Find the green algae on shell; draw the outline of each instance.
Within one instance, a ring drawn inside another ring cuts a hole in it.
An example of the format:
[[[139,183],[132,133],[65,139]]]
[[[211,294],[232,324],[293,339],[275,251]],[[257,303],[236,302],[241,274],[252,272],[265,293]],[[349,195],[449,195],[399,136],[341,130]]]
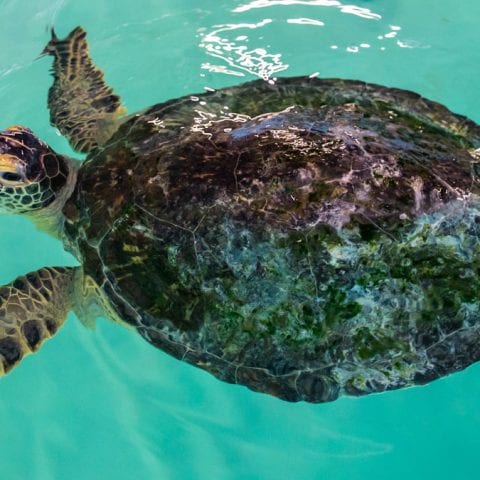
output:
[[[480,128],[471,121],[413,93],[352,81],[329,79],[279,79],[276,85],[256,82],[156,105],[123,124],[107,145],[90,156],[80,170],[77,188],[64,209],[69,246],[82,255],[85,271],[104,288],[118,314],[134,326],[150,342],[177,357],[206,369],[223,380],[242,384],[289,400],[328,401],[343,393],[357,395],[422,383],[465,367],[480,358],[478,311],[479,255],[478,239],[479,211],[476,149],[480,148]]]

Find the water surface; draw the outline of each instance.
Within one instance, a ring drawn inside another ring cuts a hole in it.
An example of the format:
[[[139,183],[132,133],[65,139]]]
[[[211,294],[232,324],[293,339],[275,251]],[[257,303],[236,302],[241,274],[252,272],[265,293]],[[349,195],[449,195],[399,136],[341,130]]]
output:
[[[36,354],[29,357],[14,372],[0,381],[0,478],[11,479],[233,479],[364,479],[477,478],[478,472],[480,365],[427,386],[357,399],[347,397],[325,405],[291,404],[218,381],[206,373],[175,360],[151,346],[134,333],[100,319],[95,331],[86,330],[72,314],[64,328]],[[480,5],[477,0],[396,0],[357,0],[355,5],[333,0],[138,0],[134,3],[127,0],[0,0],[0,99],[2,128],[15,123],[27,125],[58,151],[77,156],[49,124],[45,98],[50,83],[48,59],[35,60],[48,39],[48,28],[53,24],[62,37],[78,24],[87,29],[93,56],[131,112],[162,100],[259,78],[271,79],[283,75],[312,75],[352,78],[414,90],[480,122],[478,24]],[[22,218],[2,217],[0,221],[0,283],[45,265],[76,264],[58,242],[37,231]]]

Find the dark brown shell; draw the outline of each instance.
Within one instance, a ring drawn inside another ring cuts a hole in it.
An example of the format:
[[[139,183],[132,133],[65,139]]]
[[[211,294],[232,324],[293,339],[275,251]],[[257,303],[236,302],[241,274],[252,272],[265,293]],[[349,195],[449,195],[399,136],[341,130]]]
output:
[[[361,394],[422,383],[467,366],[480,357],[476,296],[480,255],[477,251],[477,170],[480,128],[471,121],[411,92],[348,80],[291,78],[279,80],[273,85],[260,81],[158,104],[124,123],[104,148],[90,155],[80,172],[77,188],[65,208],[68,241],[78,246],[86,271],[104,288],[117,312],[154,345],[223,379],[290,400],[329,401],[341,394]]]

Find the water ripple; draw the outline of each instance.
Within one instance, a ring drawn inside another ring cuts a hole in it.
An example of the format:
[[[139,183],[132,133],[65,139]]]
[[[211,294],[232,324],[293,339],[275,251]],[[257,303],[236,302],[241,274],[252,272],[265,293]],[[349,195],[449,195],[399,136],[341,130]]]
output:
[[[305,44],[325,45],[325,38],[334,40],[326,49],[343,51],[350,54],[360,54],[368,50],[384,51],[393,47],[407,49],[429,48],[429,46],[413,39],[404,38],[401,26],[391,24],[379,14],[370,9],[351,4],[344,4],[337,0],[252,0],[251,2],[239,5],[231,11],[236,14],[241,14],[254,9],[269,7],[296,6],[296,12],[305,7],[332,7],[334,11],[356,16],[363,20],[381,20],[376,26],[367,30],[364,38],[352,38],[356,31],[358,23],[350,30],[338,31],[335,26],[337,21],[333,22],[326,17],[321,19],[314,15],[290,16],[282,17],[275,13],[275,19],[261,17],[255,22],[224,23],[198,29],[200,40],[199,45],[209,57],[213,57],[216,61],[203,61],[201,68],[212,73],[220,73],[240,77],[251,75],[273,82],[279,73],[291,67],[295,69],[298,56],[288,56],[289,63],[284,58],[288,54],[283,43],[283,37],[272,36],[272,31],[280,29],[282,23],[301,25],[304,29],[305,34],[309,39]],[[313,26],[322,28],[322,33],[312,33],[305,30]],[[298,52],[300,55],[309,48],[299,44]],[[292,31],[292,39],[299,31]]]
[[[341,12],[356,15],[363,18],[378,20],[382,18],[379,14],[372,12],[370,9],[353,5],[345,5],[336,0],[253,0],[252,2],[245,4],[233,9],[233,13],[242,13],[253,9],[276,6],[283,6],[298,5],[313,6],[334,7],[340,9]]]
[[[287,20],[287,23],[296,24],[308,25],[323,26],[325,25],[325,23],[321,21],[308,18],[291,18]]]
[[[226,38],[225,32],[246,29],[255,29],[263,27],[273,21],[267,18],[255,23],[244,23],[234,24],[232,23],[213,26],[214,30],[206,34],[202,30],[199,35],[203,38],[199,46],[205,49],[206,53],[210,56],[223,60],[228,66],[222,65],[217,65],[206,62],[202,64],[202,68],[211,72],[224,73],[239,76],[245,76],[245,72],[267,80],[277,73],[287,69],[289,65],[283,62],[281,53],[269,53],[265,48],[249,48],[245,43],[237,43],[248,41],[247,35],[239,35],[233,40]]]

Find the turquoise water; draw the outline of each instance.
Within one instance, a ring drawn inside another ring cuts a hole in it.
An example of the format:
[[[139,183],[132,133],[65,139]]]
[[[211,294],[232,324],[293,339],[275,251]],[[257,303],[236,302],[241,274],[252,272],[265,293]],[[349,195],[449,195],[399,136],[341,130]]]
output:
[[[427,386],[357,399],[346,398],[324,405],[290,404],[218,381],[206,373],[175,360],[151,346],[134,333],[100,319],[94,331],[86,330],[72,314],[64,328],[36,354],[26,358],[15,371],[0,381],[0,479],[289,479],[465,479],[478,477],[480,364]],[[80,23],[88,30],[93,56],[130,111],[174,97],[266,76],[312,74],[359,79],[414,90],[480,122],[478,27],[480,4],[477,0],[369,0],[345,5],[333,0],[175,0],[83,0],[0,0],[0,84],[1,128],[18,123],[29,126],[55,149],[73,155],[67,144],[48,123],[45,95],[50,84],[48,59],[35,60],[48,39],[47,28],[53,23],[61,36]],[[4,216],[0,220],[0,282],[4,284],[20,274],[48,265],[76,264],[58,242],[37,231],[24,219]]]

